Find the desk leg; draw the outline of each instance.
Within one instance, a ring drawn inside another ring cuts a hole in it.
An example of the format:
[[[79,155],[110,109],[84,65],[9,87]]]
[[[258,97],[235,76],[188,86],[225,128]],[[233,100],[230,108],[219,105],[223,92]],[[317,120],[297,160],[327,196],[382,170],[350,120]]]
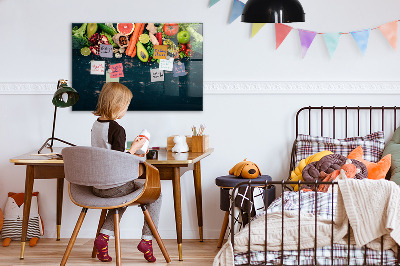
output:
[[[177,237],[178,249],[179,257],[179,261],[182,261],[182,221],[181,200],[181,196],[180,175],[180,168],[178,167],[174,167],[173,170],[174,170],[173,185],[174,204],[175,214],[176,225]]]
[[[195,162],[193,171],[194,181],[195,192],[196,202],[198,220],[200,242],[203,242],[203,225],[202,206],[202,199],[201,180],[201,174],[200,161],[196,163]]]
[[[25,250],[26,240],[28,228],[29,217],[31,204],[32,195],[34,180],[34,166],[30,165],[27,165],[26,171],[25,190],[24,199],[23,220],[22,224],[21,243],[21,250],[20,259],[24,259],[24,252]]]
[[[62,212],[63,194],[64,182],[64,178],[58,178],[57,181],[57,222],[57,241],[60,241],[60,234],[61,224]]]

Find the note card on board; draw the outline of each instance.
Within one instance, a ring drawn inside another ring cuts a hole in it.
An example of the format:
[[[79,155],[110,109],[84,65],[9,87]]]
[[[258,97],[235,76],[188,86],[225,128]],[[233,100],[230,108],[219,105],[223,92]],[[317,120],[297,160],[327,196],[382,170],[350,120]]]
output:
[[[151,82],[155,82],[164,81],[164,71],[159,69],[152,69],[150,70],[151,76]]]
[[[110,75],[110,78],[123,77],[124,77],[123,68],[123,67],[122,63],[120,63],[116,64],[110,65],[110,68],[112,71]]]
[[[174,58],[170,58],[168,59],[160,59],[159,68],[159,69],[168,71],[172,71],[173,70],[173,66]]]
[[[156,59],[165,59],[167,55],[168,46],[166,45],[155,45],[154,48],[153,58]]]
[[[103,57],[108,58],[112,58],[113,56],[113,45],[104,44],[100,44],[100,56]]]
[[[112,72],[106,71],[106,82],[119,82],[119,77],[113,78],[110,77],[111,73]]]
[[[91,61],[91,69],[90,73],[93,75],[104,75],[105,71],[105,61]]]
[[[173,77],[185,76],[187,74],[185,68],[185,64],[183,63],[174,63],[173,68]]]

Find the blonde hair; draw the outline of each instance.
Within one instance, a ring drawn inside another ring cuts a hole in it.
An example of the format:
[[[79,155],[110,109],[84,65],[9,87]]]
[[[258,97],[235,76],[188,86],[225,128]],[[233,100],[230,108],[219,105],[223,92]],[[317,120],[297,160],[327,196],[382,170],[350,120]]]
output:
[[[125,106],[129,104],[133,96],[131,91],[125,86],[117,82],[107,82],[103,86],[99,96],[96,111],[93,112],[93,115],[106,117],[108,119],[113,120],[117,119],[119,114]]]

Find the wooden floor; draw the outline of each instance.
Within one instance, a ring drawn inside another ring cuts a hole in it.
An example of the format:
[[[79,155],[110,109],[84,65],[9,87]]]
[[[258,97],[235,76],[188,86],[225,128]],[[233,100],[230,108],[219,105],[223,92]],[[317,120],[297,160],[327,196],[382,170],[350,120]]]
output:
[[[199,242],[199,240],[183,240],[183,261],[178,261],[178,252],[176,240],[163,240],[172,261],[169,265],[166,263],[156,242],[154,240],[153,247],[157,260],[155,264],[150,264],[143,258],[143,254],[136,249],[136,247],[140,240],[121,240],[122,254],[122,265],[167,265],[171,266],[176,265],[212,265],[213,259],[219,250],[216,248],[217,244],[217,240],[204,240],[204,242]],[[60,265],[61,260],[67,246],[69,239],[63,239],[59,242],[54,239],[40,239],[36,247],[26,247],[24,260],[19,260],[20,248],[20,242],[12,241],[9,247],[4,247],[0,246],[0,265],[4,266],[13,265]],[[109,253],[113,258],[113,262],[109,263],[100,262],[99,260],[91,258],[91,253],[93,245],[93,240],[89,239],[77,239],[70,255],[67,265],[115,265],[114,259],[114,244],[112,238],[110,242]]]

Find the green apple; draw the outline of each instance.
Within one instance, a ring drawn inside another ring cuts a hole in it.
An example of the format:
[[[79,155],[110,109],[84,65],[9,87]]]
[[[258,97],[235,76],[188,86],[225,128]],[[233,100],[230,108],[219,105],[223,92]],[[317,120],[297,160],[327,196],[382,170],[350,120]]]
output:
[[[190,33],[187,31],[180,31],[177,36],[178,42],[184,44],[188,43],[190,39]]]

